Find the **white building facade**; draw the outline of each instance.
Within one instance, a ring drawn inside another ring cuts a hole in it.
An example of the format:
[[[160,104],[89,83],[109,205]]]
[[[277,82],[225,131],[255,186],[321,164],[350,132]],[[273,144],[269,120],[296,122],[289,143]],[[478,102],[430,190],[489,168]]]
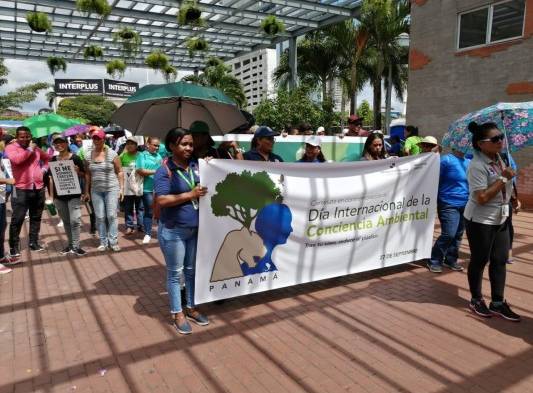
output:
[[[276,91],[273,78],[273,74],[278,64],[278,57],[275,49],[263,49],[225,62],[231,67],[233,75],[240,80],[243,86],[247,102],[246,110],[252,112],[263,99],[274,97]]]

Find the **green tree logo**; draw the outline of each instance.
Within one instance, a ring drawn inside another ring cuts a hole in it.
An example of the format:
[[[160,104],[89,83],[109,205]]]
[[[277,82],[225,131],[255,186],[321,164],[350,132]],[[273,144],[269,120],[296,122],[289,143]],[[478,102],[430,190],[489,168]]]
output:
[[[216,193],[211,200],[211,207],[214,215],[218,217],[228,216],[242,224],[245,228],[250,229],[251,224],[260,209],[269,204],[274,203],[282,203],[283,199],[281,191],[271,179],[266,172],[262,171],[253,174],[249,171],[243,171],[241,174],[233,173],[228,174],[224,180],[217,184],[215,189]]]

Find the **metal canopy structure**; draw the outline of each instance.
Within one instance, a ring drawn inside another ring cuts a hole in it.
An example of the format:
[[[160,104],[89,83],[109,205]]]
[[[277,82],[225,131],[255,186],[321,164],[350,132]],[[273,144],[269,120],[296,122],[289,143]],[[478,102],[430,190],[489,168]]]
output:
[[[178,25],[176,16],[181,1],[159,0],[109,0],[112,10],[110,15],[104,19],[94,14],[87,16],[77,11],[75,0],[0,0],[0,57],[33,60],[45,60],[51,56],[63,57],[67,62],[102,64],[114,59],[123,58],[119,45],[113,42],[112,33],[125,26],[135,29],[142,36],[142,44],[138,55],[125,60],[129,67],[145,67],[144,59],[153,50],[162,50],[168,55],[173,66],[180,70],[194,70],[202,67],[206,56],[216,56],[223,59],[229,59],[256,50],[273,46],[277,43],[297,37],[315,29],[347,19],[356,17],[362,0],[268,0],[264,1],[248,0],[201,0],[202,17],[206,20],[207,26],[199,29]],[[31,30],[26,21],[26,14],[32,10],[47,13],[53,25],[52,33],[36,33]],[[268,15],[274,15],[285,24],[286,32],[273,38],[265,35],[260,28],[261,21]],[[186,38],[197,35],[203,36],[209,42],[209,50],[202,54],[196,54],[191,58],[186,47]],[[83,58],[84,48],[89,45],[99,45],[104,51],[104,59],[88,60]]]

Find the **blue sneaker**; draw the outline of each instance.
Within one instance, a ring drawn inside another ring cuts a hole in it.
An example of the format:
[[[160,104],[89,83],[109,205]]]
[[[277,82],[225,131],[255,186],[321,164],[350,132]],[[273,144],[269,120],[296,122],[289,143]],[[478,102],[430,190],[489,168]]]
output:
[[[440,265],[431,263],[431,261],[428,261],[426,265],[430,272],[435,273],[442,273],[442,266]]]
[[[186,311],[186,317],[191,320],[197,324],[201,326],[205,326],[209,324],[209,321],[207,317],[196,310],[197,309],[191,308],[193,309],[187,308]]]
[[[187,335],[192,333],[192,328],[191,326],[185,317],[178,319],[178,314],[176,314],[173,320],[173,324],[176,330],[181,334]]]

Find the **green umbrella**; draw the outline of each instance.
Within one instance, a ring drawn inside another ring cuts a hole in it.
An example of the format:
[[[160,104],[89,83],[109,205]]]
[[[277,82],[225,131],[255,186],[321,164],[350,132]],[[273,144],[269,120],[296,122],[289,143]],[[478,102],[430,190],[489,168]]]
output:
[[[112,116],[112,122],[121,126],[135,134],[164,137],[171,128],[182,127],[188,129],[193,122],[200,120],[208,124],[211,134],[224,134],[246,123],[246,120],[234,102],[219,90],[183,82],[177,82],[168,84],[144,86],[126,101]]]
[[[23,125],[30,129],[33,137],[38,138],[55,133],[60,133],[68,128],[78,124],[82,124],[81,119],[69,119],[54,113],[46,113],[48,114],[37,115],[29,118],[23,121]]]

